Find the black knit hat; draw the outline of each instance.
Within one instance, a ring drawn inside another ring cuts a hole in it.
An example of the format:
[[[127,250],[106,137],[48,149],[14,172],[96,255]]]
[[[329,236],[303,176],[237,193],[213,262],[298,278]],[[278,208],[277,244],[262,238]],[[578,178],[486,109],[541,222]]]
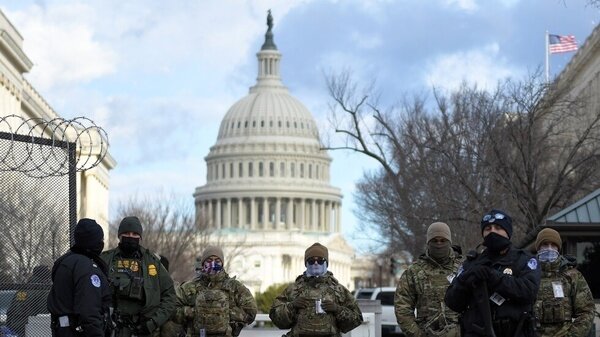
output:
[[[510,216],[504,212],[496,209],[493,209],[487,213],[482,217],[481,224],[481,232],[483,233],[485,227],[492,224],[496,224],[502,227],[507,233],[509,238],[511,238],[513,233],[512,220]]]
[[[123,218],[121,222],[118,229],[118,236],[119,236],[123,233],[129,232],[138,233],[141,237],[143,233],[143,229],[140,221],[138,217],[134,216],[130,216]]]
[[[75,245],[82,248],[91,248],[96,246],[100,242],[104,240],[104,234],[102,228],[94,219],[84,218],[79,220],[74,230],[74,237]]]

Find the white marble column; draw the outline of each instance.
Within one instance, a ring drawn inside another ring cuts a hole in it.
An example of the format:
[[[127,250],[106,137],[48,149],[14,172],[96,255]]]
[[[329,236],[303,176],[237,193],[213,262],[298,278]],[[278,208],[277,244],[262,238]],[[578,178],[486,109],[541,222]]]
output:
[[[326,201],[322,200],[320,202],[320,210],[319,219],[320,217],[319,225],[318,227],[320,231],[324,231],[325,229],[325,202]]]
[[[269,212],[269,208],[268,199],[269,198],[265,197],[263,199],[262,219],[262,229],[268,229],[269,220],[268,218]]]
[[[245,228],[245,216],[244,218],[243,213],[244,205],[243,198],[238,198],[238,204],[237,202],[238,208],[237,212],[238,214],[238,220],[237,227],[240,228]]]
[[[341,232],[341,203],[336,203],[336,232]]]
[[[213,213],[212,200],[208,200],[208,216],[206,220],[208,221],[208,225],[212,227],[216,226],[215,225],[214,216],[213,218]]]
[[[232,215],[231,208],[232,200],[231,198],[227,198],[226,200],[225,198],[225,208],[223,226],[225,228],[231,228],[231,222]]]
[[[306,205],[304,202],[304,198],[301,198],[300,201],[300,208],[297,215],[298,217],[298,222],[297,226],[301,229],[299,230],[304,231],[306,228],[304,224],[305,224],[306,214],[305,215],[306,209]]]
[[[290,197],[287,201],[286,209],[285,228],[289,230],[290,229],[292,228],[293,216],[293,199],[291,198]]]
[[[216,201],[216,215],[215,224],[217,229],[221,229],[221,201],[222,200],[218,199]]]
[[[253,230],[257,229],[257,219],[256,204],[255,199],[254,197],[250,197],[250,202],[249,200],[250,206],[250,228]]]
[[[311,204],[311,214],[310,225],[311,231],[316,231],[317,227],[317,211],[316,200],[314,199],[312,199]]]
[[[281,198],[277,196],[275,205],[274,224],[274,228],[276,229],[280,229],[281,211]]]

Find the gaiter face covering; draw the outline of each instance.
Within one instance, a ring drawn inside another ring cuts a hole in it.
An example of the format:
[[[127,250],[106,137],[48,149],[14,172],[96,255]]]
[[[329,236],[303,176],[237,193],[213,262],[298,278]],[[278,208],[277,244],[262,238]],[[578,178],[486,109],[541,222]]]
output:
[[[493,253],[498,253],[509,247],[511,243],[510,239],[493,232],[489,234],[484,238],[484,245]]]
[[[139,244],[140,240],[139,238],[135,238],[123,236],[118,246],[119,246],[120,249],[124,254],[129,256],[138,251],[140,246]]]

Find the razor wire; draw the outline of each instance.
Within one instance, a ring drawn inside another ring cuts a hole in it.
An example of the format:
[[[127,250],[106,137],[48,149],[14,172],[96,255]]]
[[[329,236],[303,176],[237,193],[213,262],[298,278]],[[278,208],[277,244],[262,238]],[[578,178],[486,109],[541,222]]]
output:
[[[17,115],[8,115],[0,118],[0,133],[9,144],[0,148],[0,171],[6,171],[21,172],[29,177],[40,178],[54,176],[62,176],[68,174],[71,165],[77,171],[82,171],[90,169],[96,166],[104,159],[108,152],[108,136],[105,130],[86,117],[78,117],[71,119],[56,118],[49,120],[41,118],[27,118]],[[75,155],[75,161],[69,162],[69,156]]]

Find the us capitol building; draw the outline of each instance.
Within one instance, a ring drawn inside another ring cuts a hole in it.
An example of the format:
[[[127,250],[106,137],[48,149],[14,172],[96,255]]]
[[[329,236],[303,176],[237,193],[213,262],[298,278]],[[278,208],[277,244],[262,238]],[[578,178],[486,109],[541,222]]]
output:
[[[280,75],[280,62],[282,57],[274,42],[272,30],[272,18],[269,12],[265,40],[258,54],[258,75],[256,84],[250,88],[249,94],[238,101],[229,109],[221,123],[216,143],[205,158],[207,166],[206,185],[196,188],[194,195],[197,215],[207,220],[216,233],[213,242],[217,242],[224,250],[228,273],[234,275],[254,292],[264,292],[269,285],[291,282],[304,271],[304,250],[317,241],[329,248],[329,269],[342,284],[352,289],[351,272],[354,250],[341,235],[341,190],[330,185],[330,157],[326,151],[322,150],[316,123],[310,111],[297,99],[292,96],[282,82]]]

